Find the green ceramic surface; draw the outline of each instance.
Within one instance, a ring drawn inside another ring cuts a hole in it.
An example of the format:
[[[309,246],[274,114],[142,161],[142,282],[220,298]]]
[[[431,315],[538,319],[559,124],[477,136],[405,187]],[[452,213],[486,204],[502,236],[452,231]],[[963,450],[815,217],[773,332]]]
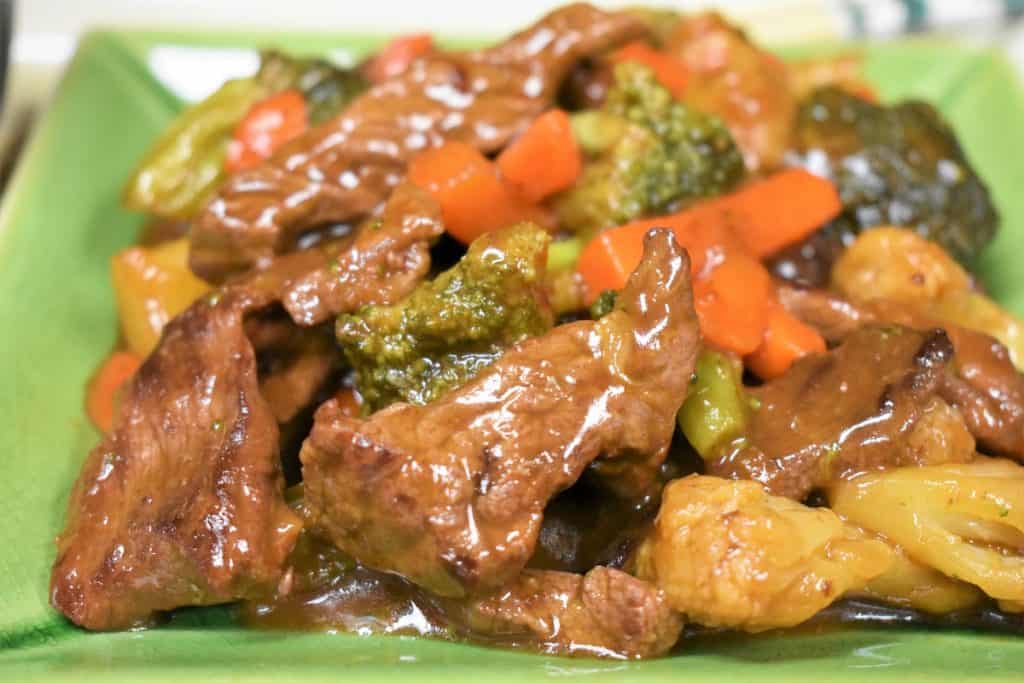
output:
[[[146,55],[160,44],[203,46],[274,44],[308,53],[345,46],[357,55],[380,41],[366,36],[194,35],[183,32],[94,32],[83,41],[52,106],[37,130],[0,210],[0,540],[0,681],[41,680],[111,681],[170,680],[348,680],[361,682],[411,680],[529,681],[551,679],[715,681],[992,680],[1024,680],[1024,639],[970,633],[874,628],[810,635],[730,639],[653,662],[631,663],[562,659],[409,638],[243,631],[232,625],[226,608],[192,610],[179,615],[170,626],[148,632],[88,634],[70,626],[47,606],[47,578],[67,493],[81,461],[98,436],[81,413],[83,387],[90,372],[114,343],[116,320],[107,267],[109,255],[133,241],[141,218],[118,208],[120,184],[145,147],[181,105],[146,69]],[[943,44],[907,42],[865,46],[868,73],[886,99],[916,96],[934,101],[955,124],[968,154],[990,184],[1003,216],[1003,231],[984,257],[984,279],[999,299],[1024,315],[1024,276],[1019,265],[1024,248],[1024,172],[1024,102],[1015,72],[999,54]]]

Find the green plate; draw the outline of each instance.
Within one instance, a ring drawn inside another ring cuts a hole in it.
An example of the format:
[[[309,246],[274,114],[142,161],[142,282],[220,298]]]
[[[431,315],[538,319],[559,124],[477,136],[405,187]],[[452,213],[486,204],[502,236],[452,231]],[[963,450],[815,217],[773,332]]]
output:
[[[37,130],[0,211],[0,547],[0,680],[201,680],[416,680],[524,681],[584,676],[602,680],[841,680],[878,679],[962,681],[965,677],[1019,682],[1024,674],[1024,639],[970,633],[896,629],[864,629],[823,634],[730,639],[658,661],[631,663],[562,659],[409,638],[242,631],[231,624],[225,609],[190,610],[180,615],[171,626],[148,632],[89,634],[70,626],[46,604],[48,574],[68,492],[81,461],[98,436],[82,416],[82,391],[91,370],[114,343],[116,320],[107,267],[109,255],[132,242],[141,219],[118,208],[119,186],[147,144],[182,105],[146,67],[154,47],[172,45],[200,47],[271,44],[312,53],[344,46],[356,55],[380,41],[366,36],[240,36],[107,32],[85,37],[52,106]],[[1005,221],[1001,234],[984,258],[985,279],[998,299],[1024,314],[1024,276],[1018,266],[1024,247],[1024,145],[1019,126],[1024,119],[1024,102],[1015,73],[999,54],[934,43],[900,43],[866,47],[868,73],[886,99],[917,96],[932,100],[952,119],[970,156],[990,184]]]

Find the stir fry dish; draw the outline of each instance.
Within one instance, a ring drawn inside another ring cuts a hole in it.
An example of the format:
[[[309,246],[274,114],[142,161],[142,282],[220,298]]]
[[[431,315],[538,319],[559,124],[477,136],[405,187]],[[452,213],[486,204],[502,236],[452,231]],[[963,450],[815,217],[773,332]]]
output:
[[[399,37],[352,68],[267,51],[257,73],[228,83],[178,116],[143,157],[124,188],[123,204],[149,217],[137,243],[110,261],[121,339],[87,387],[86,411],[103,435],[82,466],[58,541],[50,592],[52,606],[86,630],[153,627],[182,607],[229,604],[237,621],[254,628],[415,635],[580,656],[648,658],[701,647],[702,638],[869,620],[1024,631],[1024,324],[987,295],[975,264],[998,229],[998,211],[948,122],[926,101],[880,102],[854,55],[784,63],[715,13],[688,15],[640,9],[612,13],[577,3],[558,9],[496,45],[471,51],[447,51],[426,34]]]

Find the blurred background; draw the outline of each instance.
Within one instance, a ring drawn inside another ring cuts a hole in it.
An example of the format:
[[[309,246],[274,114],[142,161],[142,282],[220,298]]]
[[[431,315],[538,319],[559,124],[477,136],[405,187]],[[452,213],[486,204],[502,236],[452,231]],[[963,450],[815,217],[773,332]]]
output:
[[[9,174],[22,141],[48,101],[82,33],[97,27],[244,30],[399,33],[423,29],[442,30],[447,36],[500,35],[537,17],[556,3],[551,0],[516,0],[512,2],[476,2],[464,0],[376,0],[357,2],[346,0],[55,0],[0,0],[0,50],[6,48],[2,72],[4,97],[0,118],[0,183]],[[1024,73],[1024,0],[724,0],[719,2],[677,1],[597,0],[607,7],[647,4],[687,10],[717,7],[744,26],[757,40],[772,44],[861,38],[890,39],[908,34],[944,36],[1002,47]],[[206,77],[193,79],[193,90],[177,92],[187,99],[203,95],[207,82],[215,85],[231,74],[205,70],[201,63],[195,71]],[[238,63],[239,70],[251,69],[249,63]]]

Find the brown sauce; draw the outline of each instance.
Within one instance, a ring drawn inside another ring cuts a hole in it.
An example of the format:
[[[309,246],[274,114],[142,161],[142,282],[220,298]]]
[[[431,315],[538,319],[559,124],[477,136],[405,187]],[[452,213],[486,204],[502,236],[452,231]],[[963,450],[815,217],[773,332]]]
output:
[[[397,575],[372,570],[351,560],[335,547],[304,534],[293,553],[293,584],[289,594],[260,601],[242,602],[238,608],[237,617],[247,627],[272,630],[301,630],[362,635],[388,635],[421,636],[444,640],[522,648],[543,652],[550,649],[530,633],[518,630],[482,633],[471,628],[468,607],[458,601],[435,596]]]

